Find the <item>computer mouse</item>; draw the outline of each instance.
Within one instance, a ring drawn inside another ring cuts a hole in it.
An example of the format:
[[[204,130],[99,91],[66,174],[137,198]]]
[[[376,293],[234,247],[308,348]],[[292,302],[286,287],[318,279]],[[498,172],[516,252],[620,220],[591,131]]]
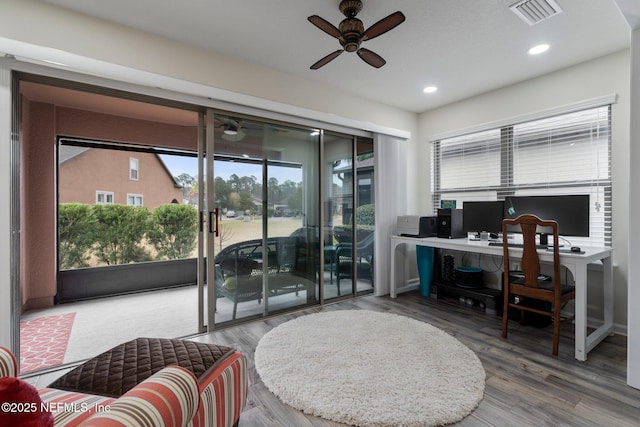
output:
[[[581,248],[576,246],[572,246],[571,248],[571,252],[577,252],[577,253],[581,252]]]

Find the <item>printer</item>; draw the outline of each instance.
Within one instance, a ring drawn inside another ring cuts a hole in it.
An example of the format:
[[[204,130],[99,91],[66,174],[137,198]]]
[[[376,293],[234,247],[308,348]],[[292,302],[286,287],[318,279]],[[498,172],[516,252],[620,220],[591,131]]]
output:
[[[404,215],[397,217],[397,234],[402,236],[413,237],[437,237],[437,216],[426,216]]]

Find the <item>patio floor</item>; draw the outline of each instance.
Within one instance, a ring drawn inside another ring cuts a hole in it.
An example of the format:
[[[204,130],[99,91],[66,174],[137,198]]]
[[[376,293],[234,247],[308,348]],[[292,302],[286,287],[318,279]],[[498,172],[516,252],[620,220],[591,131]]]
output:
[[[74,317],[62,363],[73,363],[92,357],[121,343],[139,337],[179,338],[197,334],[197,286],[184,287],[60,304],[50,308],[30,311],[23,314],[21,320],[31,320],[49,316],[57,316],[74,313]],[[306,290],[297,294],[291,293],[269,298],[269,308],[270,312],[288,308],[301,308],[307,304]],[[237,304],[236,320],[264,313],[264,304],[254,300]],[[232,319],[233,302],[223,296],[217,300],[216,324],[224,323]],[[328,274],[325,283],[325,300],[337,296],[337,286],[330,284]],[[371,283],[367,281],[358,281],[358,292],[372,289]],[[348,289],[348,282],[343,280],[341,288],[343,296]],[[22,366],[33,366],[33,361],[23,359]],[[29,337],[21,337],[21,343],[26,343]],[[28,347],[20,350],[29,356]],[[44,336],[48,335],[46,330],[40,332]]]

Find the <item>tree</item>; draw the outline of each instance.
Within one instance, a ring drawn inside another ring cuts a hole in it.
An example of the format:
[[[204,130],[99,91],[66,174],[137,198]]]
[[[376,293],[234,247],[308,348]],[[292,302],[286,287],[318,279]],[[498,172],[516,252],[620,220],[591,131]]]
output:
[[[271,177],[268,181],[268,186],[267,191],[268,195],[268,199],[271,203],[276,204],[281,203],[281,190],[279,185],[279,181],[275,177]]]
[[[58,212],[59,222],[58,221],[59,243],[59,261],[61,269],[81,268],[89,266],[90,252],[93,241],[93,227],[95,223],[95,219],[90,205],[75,203],[59,204]]]
[[[149,212],[147,208],[114,204],[110,205],[93,205],[93,211],[96,221],[93,235],[95,243],[94,250],[99,260],[109,265],[124,264],[134,262],[147,261],[151,259],[149,253],[142,247],[142,243],[149,226],[148,222]]]
[[[150,227],[147,235],[150,242],[154,245],[159,257],[163,257],[166,259],[180,259],[189,257],[195,248],[197,240],[198,226],[198,212],[191,205],[167,204],[158,207],[154,209],[150,216]]]
[[[298,184],[295,189],[292,189],[288,197],[288,204],[289,208],[296,212],[302,212],[303,192],[302,185]]]
[[[226,223],[224,222],[220,222],[218,226],[219,227],[218,231],[219,249],[220,250],[224,249],[223,248],[223,243],[232,238],[233,236],[233,231],[230,226]]]
[[[184,196],[185,200],[192,190],[195,184],[197,184],[197,180],[192,176],[186,173],[183,173],[178,176],[173,178],[182,186],[183,198]]]
[[[222,208],[229,208],[229,196],[232,191],[231,189],[231,185],[226,182],[222,177],[216,177],[214,181],[215,196],[215,200],[217,205]]]

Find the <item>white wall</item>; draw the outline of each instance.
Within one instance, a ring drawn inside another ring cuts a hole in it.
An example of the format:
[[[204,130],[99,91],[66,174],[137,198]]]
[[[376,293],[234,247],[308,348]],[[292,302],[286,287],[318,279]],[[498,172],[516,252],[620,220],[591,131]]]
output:
[[[612,155],[613,207],[614,282],[615,294],[614,301],[615,313],[614,320],[619,330],[627,327],[627,299],[629,207],[628,193],[629,189],[629,155],[630,145],[629,126],[630,92],[629,77],[630,53],[626,50],[534,79],[494,91],[441,108],[420,114],[418,133],[419,137],[417,161],[428,164],[430,157],[430,140],[436,135],[470,128],[576,103],[590,99],[613,94],[618,94],[618,102],[612,106]],[[431,211],[429,168],[419,168],[416,178],[422,184],[418,189],[419,211]]]

